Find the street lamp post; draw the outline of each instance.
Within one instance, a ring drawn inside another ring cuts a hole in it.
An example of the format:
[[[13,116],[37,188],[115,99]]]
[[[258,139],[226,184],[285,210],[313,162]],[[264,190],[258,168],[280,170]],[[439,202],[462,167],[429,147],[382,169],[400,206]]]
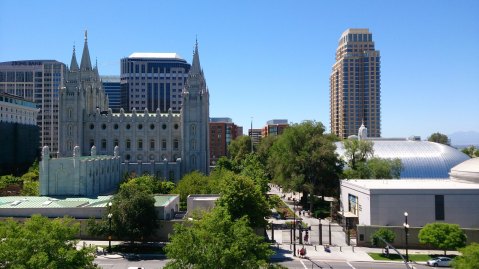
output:
[[[408,231],[409,227],[408,220],[408,213],[404,211],[405,221],[403,225],[405,230],[405,241],[406,257],[406,262],[409,262],[408,249]]]
[[[296,255],[296,214],[296,200],[297,199],[293,198],[293,209],[294,207],[293,214],[294,218],[293,225],[293,253],[295,257]]]
[[[111,238],[112,240],[111,231],[112,219],[112,215],[111,210],[112,202],[109,202],[108,204],[109,212],[108,216],[109,222],[109,237],[108,235],[109,243],[109,247],[108,252],[111,253]]]

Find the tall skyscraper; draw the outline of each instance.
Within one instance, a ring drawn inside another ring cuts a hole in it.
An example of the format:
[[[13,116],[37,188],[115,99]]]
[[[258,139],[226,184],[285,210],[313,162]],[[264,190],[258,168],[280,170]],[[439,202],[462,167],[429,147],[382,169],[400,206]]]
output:
[[[330,112],[331,132],[343,138],[346,138],[351,135],[356,135],[363,122],[368,129],[369,137],[381,137],[380,88],[380,52],[376,50],[371,34],[368,29],[348,29],[341,35],[336,52],[336,60],[330,78]]]
[[[0,92],[18,96],[35,103],[39,111],[37,118],[37,124],[40,129],[40,146],[48,146],[54,155],[58,150],[58,114],[59,90],[63,85],[63,81],[66,70],[65,64],[54,60],[26,60],[24,61],[18,61],[4,62],[0,63]]]
[[[121,105],[120,76],[116,76],[113,75],[109,76],[101,76],[101,80],[106,94],[108,96],[108,100],[109,108],[111,108],[114,113],[118,113],[120,111]]]
[[[166,113],[171,108],[173,112],[179,112],[182,105],[182,98],[181,93],[186,81],[190,69],[190,65],[176,53],[133,53],[129,57],[121,59],[121,97],[122,107],[126,112],[130,111],[134,108],[137,110],[143,110],[146,108],[150,111],[155,111],[158,107],[162,113]]]

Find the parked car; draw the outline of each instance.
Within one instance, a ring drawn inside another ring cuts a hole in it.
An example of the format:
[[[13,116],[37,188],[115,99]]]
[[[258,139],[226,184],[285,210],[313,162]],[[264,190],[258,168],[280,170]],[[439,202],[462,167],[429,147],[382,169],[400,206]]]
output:
[[[441,267],[446,267],[450,266],[452,259],[448,257],[437,257],[427,261],[427,265],[436,267],[440,266]]]

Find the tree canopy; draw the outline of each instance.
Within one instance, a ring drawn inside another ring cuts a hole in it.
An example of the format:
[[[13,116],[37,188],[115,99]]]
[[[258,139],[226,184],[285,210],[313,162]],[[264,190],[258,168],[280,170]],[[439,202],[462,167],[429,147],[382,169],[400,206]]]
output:
[[[241,136],[237,138],[233,140],[232,140],[228,146],[228,153],[230,158],[234,163],[239,164],[240,164],[247,154],[251,153],[251,144],[252,142],[250,137],[248,136]]]
[[[385,247],[385,243],[379,238],[381,238],[389,243],[393,243],[395,238],[395,234],[392,230],[385,228],[381,228],[375,232],[371,237],[372,245],[375,246]]]
[[[454,250],[465,246],[466,242],[466,236],[464,232],[460,229],[459,225],[455,224],[443,223],[429,223],[424,226],[420,231],[418,236],[420,243],[426,244],[430,244],[434,247],[443,250],[445,256],[447,250]]]
[[[134,185],[125,184],[120,187],[120,191],[113,197],[113,201],[111,209],[112,219],[112,229],[114,234],[120,238],[125,238],[131,241],[138,240],[142,238],[146,239],[158,226],[157,215],[154,204],[155,204],[155,200],[151,192]]]
[[[399,158],[391,159],[386,159],[374,157],[374,146],[373,141],[348,139],[343,141],[345,151],[344,155],[348,168],[343,171],[343,177],[349,179],[388,179],[399,178],[402,170],[402,163]]]
[[[471,145],[471,146],[465,148],[461,150],[462,152],[466,154],[470,157],[472,158],[479,157],[479,148],[478,150],[475,146]]]
[[[68,217],[50,220],[46,217],[38,215],[34,215],[24,223],[19,223],[11,219],[6,221],[0,222],[0,260],[0,268],[21,268],[28,269],[47,268],[56,269],[71,268],[73,269],[96,268],[93,263],[94,258],[93,249],[87,248],[77,249],[75,237],[79,230],[79,224],[75,223],[74,219]]]
[[[255,183],[255,181],[246,176],[232,173],[224,174],[224,181],[222,185],[221,195],[219,199],[217,200],[216,205],[225,209],[229,214],[233,220],[245,217],[247,218],[252,227],[264,227],[266,223],[264,218],[269,214],[269,204],[265,198],[265,196],[261,191],[261,187]]]
[[[243,217],[236,219],[232,218],[224,208],[216,207],[211,213],[204,215],[202,219],[182,224],[175,225],[175,232],[172,236],[170,242],[166,247],[166,252],[169,259],[172,259],[165,268],[199,268],[203,269],[218,268],[226,269],[231,268],[267,268],[267,263],[270,257],[273,253],[269,248],[269,244],[264,242],[262,237],[256,235],[250,226],[247,218]]]
[[[456,257],[453,261],[452,263],[452,267],[456,269],[475,269],[479,268],[479,244],[477,243],[471,243],[471,244],[463,248],[459,249],[459,252],[461,252],[461,255]]]
[[[123,187],[123,185],[128,186],[134,186],[141,189],[154,194],[167,194],[171,192],[175,187],[175,185],[172,181],[159,180],[154,177],[150,175],[145,175],[138,177],[129,179],[129,180],[121,184]]]
[[[437,132],[432,134],[431,133],[431,137],[430,135],[427,140],[431,142],[441,143],[442,144],[446,145],[450,145],[449,139],[447,135]]]
[[[273,143],[270,149],[270,156],[268,160],[268,167],[273,176],[273,180],[288,190],[301,191],[305,194],[304,197],[307,197],[309,193],[319,193],[322,195],[333,195],[337,194],[339,183],[339,176],[342,170],[342,166],[335,151],[334,137],[329,135],[324,134],[325,128],[321,123],[312,121],[306,121],[299,124],[294,124],[285,129],[282,135],[278,136],[277,140]]]

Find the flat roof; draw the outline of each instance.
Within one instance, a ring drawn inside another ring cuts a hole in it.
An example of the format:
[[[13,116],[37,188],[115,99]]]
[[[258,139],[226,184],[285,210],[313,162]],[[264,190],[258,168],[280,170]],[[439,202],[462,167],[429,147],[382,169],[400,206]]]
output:
[[[179,54],[175,53],[150,53],[134,52],[136,53],[132,53],[128,58],[140,58],[159,59],[179,59],[184,60]]]
[[[0,209],[3,208],[72,208],[87,207],[89,208],[96,207],[100,208],[107,207],[108,202],[112,201],[113,195],[108,195],[106,196],[99,196],[94,198],[82,197],[58,197],[36,196],[10,196],[0,197]],[[159,207],[166,206],[172,202],[179,195],[155,195],[155,207]]]
[[[428,190],[463,189],[470,189],[472,190],[479,189],[479,184],[476,184],[448,179],[377,179],[369,180],[355,179],[350,180],[341,180],[341,185],[351,185],[363,188],[364,189],[369,189],[396,190],[400,189],[417,190],[415,189]]]

